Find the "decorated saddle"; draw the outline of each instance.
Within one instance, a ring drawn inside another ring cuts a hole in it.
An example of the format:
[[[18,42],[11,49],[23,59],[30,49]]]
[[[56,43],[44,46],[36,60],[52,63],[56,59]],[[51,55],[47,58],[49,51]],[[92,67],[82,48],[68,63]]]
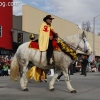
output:
[[[38,40],[34,41],[30,41],[29,46],[27,47],[39,50]],[[58,45],[56,40],[53,40],[52,43],[54,50],[55,51],[60,51],[60,49]]]
[[[62,40],[58,38],[57,40],[53,40],[52,42],[53,48],[54,46],[54,51],[61,51],[67,55],[70,56],[71,59],[74,60],[78,57],[77,56],[76,51],[72,49],[69,45]],[[39,50],[38,40],[34,41],[31,41],[28,47],[31,48]]]

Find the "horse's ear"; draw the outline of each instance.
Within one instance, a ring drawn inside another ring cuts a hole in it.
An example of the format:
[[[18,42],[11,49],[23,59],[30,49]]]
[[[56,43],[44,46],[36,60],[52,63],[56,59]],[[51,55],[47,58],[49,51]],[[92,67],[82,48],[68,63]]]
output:
[[[82,36],[83,38],[87,36],[86,35],[84,31],[83,30]]]

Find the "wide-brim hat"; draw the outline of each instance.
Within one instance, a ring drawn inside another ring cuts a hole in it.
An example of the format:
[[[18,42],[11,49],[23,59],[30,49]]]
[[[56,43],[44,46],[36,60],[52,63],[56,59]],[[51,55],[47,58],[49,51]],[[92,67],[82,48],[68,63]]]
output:
[[[48,15],[42,19],[44,20],[42,21],[46,22],[46,19],[50,19],[53,20],[54,18],[53,19],[51,15]]]

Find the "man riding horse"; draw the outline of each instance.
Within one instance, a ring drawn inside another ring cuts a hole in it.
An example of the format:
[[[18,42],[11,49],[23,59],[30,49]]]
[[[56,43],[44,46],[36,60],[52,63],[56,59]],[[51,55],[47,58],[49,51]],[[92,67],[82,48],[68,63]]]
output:
[[[44,17],[43,21],[44,21],[40,27],[39,32],[39,39],[38,37],[39,41],[38,44],[39,42],[39,49],[42,53],[43,52],[47,51],[47,65],[51,65],[50,60],[52,58],[53,54],[53,43],[52,43],[55,37],[56,39],[58,36],[56,32],[54,31],[52,26],[51,25],[52,21],[54,18],[53,19],[51,15],[46,15],[48,16]]]

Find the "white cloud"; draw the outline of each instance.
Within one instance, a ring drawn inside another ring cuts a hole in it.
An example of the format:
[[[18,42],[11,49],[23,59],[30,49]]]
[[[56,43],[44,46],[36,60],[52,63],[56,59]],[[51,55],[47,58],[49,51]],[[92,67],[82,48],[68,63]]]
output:
[[[42,9],[47,11],[53,14],[65,19],[75,23],[79,25],[80,26],[82,25],[80,24],[84,21],[90,21],[91,24],[93,24],[93,19],[96,15],[100,14],[100,10],[98,9],[100,9],[100,5],[98,4],[100,4],[100,0],[58,0],[60,1],[56,0],[44,0],[45,6],[42,7]],[[99,21],[100,17],[100,16],[96,19]],[[40,0],[37,0],[37,2],[40,2]],[[96,25],[97,27],[97,22]]]
[[[22,5],[24,5],[24,3],[20,0],[13,0],[14,3],[16,3],[17,1],[18,5],[13,6],[13,14],[16,15],[22,15]]]
[[[38,3],[32,1],[31,3],[34,5],[38,6]]]

